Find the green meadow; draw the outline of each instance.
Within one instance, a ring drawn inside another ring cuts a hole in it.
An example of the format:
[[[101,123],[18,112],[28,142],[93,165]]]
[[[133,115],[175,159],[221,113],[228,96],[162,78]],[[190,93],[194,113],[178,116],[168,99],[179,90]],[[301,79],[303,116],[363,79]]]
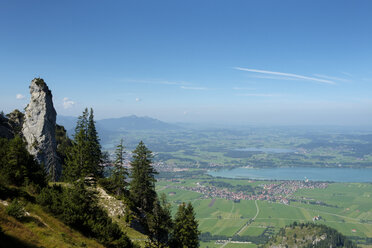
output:
[[[186,190],[175,188],[181,185],[195,186],[198,180],[194,179],[191,180],[186,179],[176,182],[160,181],[157,185],[159,193],[166,193],[168,200],[173,204],[173,211],[175,211],[178,204],[182,201],[192,202],[194,207],[199,224],[199,228],[202,233],[208,232],[212,235],[224,235],[230,238],[239,232],[239,236],[261,236],[270,226],[275,233],[281,228],[294,222],[312,222],[313,216],[319,216],[322,218],[315,222],[327,225],[336,229],[348,237],[362,238],[372,237],[372,184],[362,183],[330,183],[326,189],[302,189],[297,191],[293,196],[297,201],[291,201],[289,205],[265,201],[257,201],[259,212],[254,221],[248,222],[258,213],[254,200],[241,200],[238,204],[231,200],[221,199],[217,198],[213,199],[205,199],[202,194]],[[259,182],[255,181],[227,179],[203,179],[203,184],[208,183],[208,180],[221,181],[227,182],[233,185],[244,185],[248,184],[254,187],[266,182],[262,181]],[[222,244],[216,244],[213,240],[209,242],[202,242],[200,247],[220,247]],[[256,245],[230,243],[224,247],[256,247]],[[309,204],[314,201],[319,202],[324,205]]]

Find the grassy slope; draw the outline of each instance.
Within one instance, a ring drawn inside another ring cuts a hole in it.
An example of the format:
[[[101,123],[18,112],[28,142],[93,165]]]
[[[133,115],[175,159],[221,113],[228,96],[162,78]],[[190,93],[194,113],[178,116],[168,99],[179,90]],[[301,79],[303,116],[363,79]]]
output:
[[[43,210],[39,205],[28,202],[25,208],[30,215],[26,217],[21,221],[15,219],[7,215],[5,211],[6,206],[3,204],[8,204],[4,201],[0,201],[0,225],[6,235],[0,238],[0,247],[59,247],[104,247],[93,239],[86,237],[77,231],[69,227],[59,220]],[[113,197],[106,194],[102,188],[99,188],[99,196],[100,204],[106,209],[110,216],[128,236],[133,242],[143,246],[145,240],[147,240],[147,236],[142,234],[128,226],[122,217],[124,213],[125,206]],[[69,185],[65,183],[58,183],[65,187]]]
[[[37,205],[29,203],[26,207],[27,212],[31,215],[26,217],[21,222],[9,216],[5,212],[5,206],[1,204],[0,207],[0,224],[6,236],[1,238],[0,247],[43,247],[47,248],[52,247],[85,247],[83,246],[100,248],[104,247],[94,240],[86,237],[77,231],[67,226],[60,221],[45,212]]]
[[[109,195],[105,192],[103,188],[98,186],[97,189],[99,193],[98,195],[99,197],[99,201],[100,205],[106,209],[109,215],[113,220],[113,221],[117,223],[123,232],[127,234],[128,236],[133,242],[143,246],[145,242],[146,239],[147,241],[147,236],[129,227],[127,223],[126,223],[124,219],[125,207],[123,203],[115,198],[115,197]]]

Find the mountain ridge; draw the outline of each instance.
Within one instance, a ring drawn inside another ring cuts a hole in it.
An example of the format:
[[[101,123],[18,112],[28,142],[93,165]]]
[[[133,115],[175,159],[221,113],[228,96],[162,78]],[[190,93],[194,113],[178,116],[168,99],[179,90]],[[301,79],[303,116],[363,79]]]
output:
[[[115,118],[107,118],[96,121],[96,125],[99,132],[101,131],[106,132],[119,132],[127,130],[173,130],[184,129],[180,126],[175,124],[168,123],[148,116],[142,116],[131,115]],[[57,115],[57,123],[64,126],[69,132],[69,134],[73,133],[78,117],[69,116]]]

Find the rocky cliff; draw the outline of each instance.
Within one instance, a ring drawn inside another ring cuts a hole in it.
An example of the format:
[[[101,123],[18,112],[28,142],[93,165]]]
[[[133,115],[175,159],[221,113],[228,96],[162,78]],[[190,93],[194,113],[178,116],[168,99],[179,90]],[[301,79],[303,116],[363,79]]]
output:
[[[25,110],[25,114],[22,132],[24,137],[27,142],[27,148],[30,153],[35,156],[39,163],[44,165],[47,172],[53,181],[57,181],[61,177],[62,167],[56,151],[57,149],[57,145],[55,137],[56,119],[56,112],[53,105],[52,96],[51,92],[43,79],[37,78],[31,81],[30,89],[31,99]]]

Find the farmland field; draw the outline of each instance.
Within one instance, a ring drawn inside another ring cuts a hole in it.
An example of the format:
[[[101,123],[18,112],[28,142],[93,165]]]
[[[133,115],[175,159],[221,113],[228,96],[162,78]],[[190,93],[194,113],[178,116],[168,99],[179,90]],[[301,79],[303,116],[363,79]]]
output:
[[[157,185],[158,193],[165,193],[173,206],[173,212],[177,211],[176,206],[182,201],[188,201],[193,203],[199,224],[199,228],[202,233],[209,232],[211,236],[234,239],[239,232],[239,237],[268,237],[276,233],[282,227],[295,222],[313,222],[314,215],[321,218],[315,222],[325,224],[336,229],[345,235],[363,243],[366,238],[372,237],[372,184],[364,183],[329,183],[327,187],[323,189],[318,188],[312,189],[299,189],[293,195],[288,205],[282,203],[263,200],[257,200],[257,208],[254,200],[244,200],[236,201],[218,198],[209,198],[202,194],[185,189],[197,185],[209,185],[213,181],[224,182],[234,186],[249,185],[253,187],[259,187],[266,183],[280,184],[280,182],[241,180],[214,178],[206,179],[202,177],[199,179],[180,179],[175,182],[160,180]],[[201,247],[220,247],[222,244],[215,244],[215,239],[201,243]],[[255,244],[246,244],[230,243],[224,247],[255,247]],[[363,247],[372,247],[370,243]]]
[[[353,129],[322,128],[294,127],[290,128],[286,127],[246,127],[233,130],[222,128],[181,128],[175,131],[134,131],[122,133],[111,133],[104,135],[103,144],[106,150],[114,151],[121,137],[125,135],[127,148],[132,151],[141,139],[156,154],[155,160],[168,166],[174,166],[184,168],[233,168],[245,166],[250,166],[258,168],[283,167],[344,167],[363,168],[372,166],[372,141],[371,130],[366,130],[356,133]]]

